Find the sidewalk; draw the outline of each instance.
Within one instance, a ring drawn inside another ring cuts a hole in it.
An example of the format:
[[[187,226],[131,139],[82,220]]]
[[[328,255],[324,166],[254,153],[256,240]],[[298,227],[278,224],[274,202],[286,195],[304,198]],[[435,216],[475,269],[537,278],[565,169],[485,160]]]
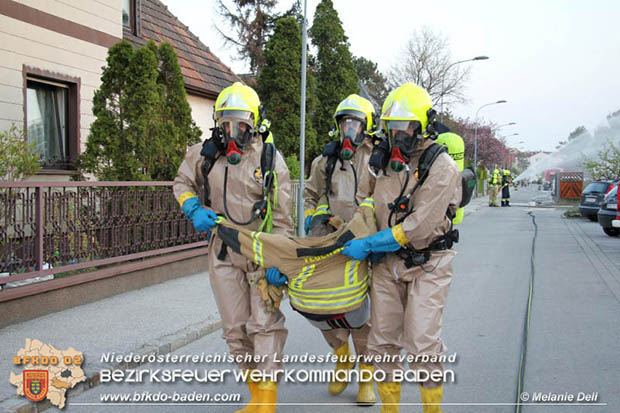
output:
[[[465,205],[465,212],[464,216],[467,216],[471,214],[475,213],[485,206],[488,206],[488,195],[483,195],[485,196],[479,196],[475,198],[472,198],[470,202],[466,207]]]
[[[204,272],[154,285],[48,315],[0,329],[0,369],[3,373],[0,382],[0,411],[15,411],[21,407],[35,406],[25,398],[16,395],[16,388],[9,383],[9,372],[20,373],[23,368],[12,365],[13,357],[24,347],[26,338],[36,339],[62,350],[72,347],[83,353],[85,360],[82,367],[89,380],[68,391],[68,398],[98,384],[98,370],[113,367],[100,361],[102,354],[112,352],[127,354],[131,352],[142,354],[166,354],[220,328],[220,319],[208,279],[208,273]],[[46,403],[40,403],[40,409],[45,407]]]
[[[167,354],[220,328],[220,319],[208,279],[208,273],[204,272],[121,294],[113,297],[58,312],[0,329],[0,370],[4,372],[5,379],[0,379],[0,411],[15,411],[21,407],[35,406],[26,399],[16,395],[16,389],[8,380],[10,370],[17,374],[22,368],[12,366],[12,359],[25,344],[26,338],[37,339],[61,350],[71,347],[83,353],[85,361],[82,367],[89,380],[68,391],[69,398],[98,384],[98,371],[113,367],[131,367],[122,365],[110,366],[101,361],[101,354],[115,352],[125,355],[132,352],[139,354]],[[473,199],[465,210],[465,217],[476,212],[488,204],[488,196]]]

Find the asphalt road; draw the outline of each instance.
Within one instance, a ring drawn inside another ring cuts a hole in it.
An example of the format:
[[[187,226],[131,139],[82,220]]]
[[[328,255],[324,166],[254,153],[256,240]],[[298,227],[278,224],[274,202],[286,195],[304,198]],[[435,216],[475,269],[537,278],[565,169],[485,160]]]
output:
[[[444,317],[443,336],[449,354],[456,353],[458,361],[445,367],[455,371],[456,381],[445,385],[443,412],[514,412],[515,408],[518,370],[531,271],[530,259],[534,232],[533,216],[538,227],[535,254],[535,275],[523,389],[529,399],[550,394],[578,397],[579,393],[597,395],[597,404],[524,404],[522,412],[620,412],[620,351],[620,239],[607,237],[597,224],[580,218],[570,219],[562,218],[562,209],[525,207],[530,199],[542,195],[534,187],[513,192],[513,208],[483,208],[460,224],[461,241],[456,248],[459,253],[455,260],[454,277]],[[127,394],[158,393],[239,393],[243,403],[249,399],[247,387],[229,379],[220,384],[177,383],[105,384],[71,398],[65,410],[69,412],[116,411],[157,411],[232,411],[238,407],[229,404],[167,405],[142,404],[120,405],[99,405],[101,396],[110,393]],[[354,403],[357,385],[352,384],[338,397],[329,396],[326,383],[282,383],[279,390],[279,411],[326,412],[336,409],[345,412],[361,410]],[[289,334],[285,349],[286,354],[325,354],[330,350],[319,331],[283,303]],[[218,331],[179,349],[175,354],[227,353],[227,348]],[[201,364],[183,363],[143,365],[139,368],[233,369],[232,364]],[[402,403],[420,403],[417,384],[403,385]],[[330,364],[286,364],[285,368],[330,369]],[[400,411],[422,412],[422,406],[408,406]],[[364,411],[379,412],[379,404]]]

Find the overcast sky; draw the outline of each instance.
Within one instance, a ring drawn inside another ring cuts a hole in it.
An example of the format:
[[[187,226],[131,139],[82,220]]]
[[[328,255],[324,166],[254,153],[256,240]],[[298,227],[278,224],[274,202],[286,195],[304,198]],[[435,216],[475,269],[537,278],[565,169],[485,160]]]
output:
[[[426,25],[448,37],[454,62],[485,54],[491,59],[471,63],[471,77],[467,87],[468,104],[451,108],[457,116],[473,118],[480,105],[503,99],[508,103],[486,107],[480,111],[480,117],[497,124],[518,123],[501,129],[501,135],[520,134],[507,138],[509,145],[529,150],[551,150],[576,127],[583,124],[591,130],[604,122],[606,115],[620,108],[620,1],[606,0],[579,1],[573,0],[522,0],[518,2],[483,0],[404,1],[384,0],[334,0],[353,54],[374,60],[385,73],[398,57],[399,52],[414,29]],[[248,72],[247,66],[234,60],[235,53],[224,45],[213,24],[223,25],[215,11],[215,0],[163,0],[170,10],[226,64],[238,73]],[[320,0],[307,0],[308,21],[311,26],[315,8]],[[288,9],[293,0],[279,0],[279,9]]]

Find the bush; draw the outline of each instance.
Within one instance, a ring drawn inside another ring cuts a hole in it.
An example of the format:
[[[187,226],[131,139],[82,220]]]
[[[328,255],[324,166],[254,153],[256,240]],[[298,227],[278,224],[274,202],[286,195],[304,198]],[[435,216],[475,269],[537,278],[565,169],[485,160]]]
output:
[[[290,179],[293,180],[298,180],[300,175],[300,165],[296,155],[290,155],[285,158],[285,160],[290,173]]]
[[[29,144],[26,140],[23,131],[19,129],[14,124],[7,130],[0,133],[0,180],[5,181],[16,181],[37,173],[40,168],[40,157],[35,151],[34,144]]]

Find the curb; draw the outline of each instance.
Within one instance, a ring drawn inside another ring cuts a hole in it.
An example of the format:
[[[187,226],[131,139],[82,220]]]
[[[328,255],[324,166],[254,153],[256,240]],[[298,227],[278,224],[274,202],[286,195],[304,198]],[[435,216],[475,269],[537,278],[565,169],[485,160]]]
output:
[[[470,208],[466,208],[463,216],[467,216],[477,212],[485,206],[485,205],[489,202],[485,200],[481,201],[477,201],[476,203],[471,203],[467,206],[471,206]],[[484,197],[478,197],[477,199],[483,198],[484,199]]]
[[[143,356],[154,355],[165,355],[214,332],[218,330],[222,327],[222,323],[220,319],[215,320],[208,320],[188,326],[174,333],[163,336],[150,343],[144,345],[131,352],[135,355]],[[33,403],[21,396],[14,395],[10,398],[0,401],[0,411],[4,412],[27,413],[34,413],[57,407],[50,403],[47,399],[38,403]],[[127,370],[135,368],[144,363],[130,362],[132,363],[123,362],[113,365],[112,364],[96,369],[98,370],[87,375],[87,380],[77,385],[66,394],[67,404],[69,403],[70,398],[86,391],[100,384],[99,370],[103,368]]]

